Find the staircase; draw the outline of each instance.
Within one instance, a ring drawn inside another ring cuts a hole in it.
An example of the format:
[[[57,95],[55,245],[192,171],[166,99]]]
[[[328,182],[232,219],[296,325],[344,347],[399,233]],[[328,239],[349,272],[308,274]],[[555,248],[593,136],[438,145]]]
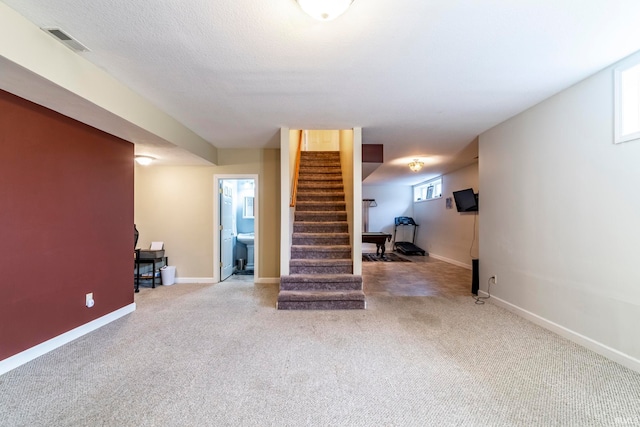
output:
[[[339,152],[335,151],[328,152],[310,151],[301,154],[290,262],[290,275],[281,277],[277,308],[302,310],[321,309],[365,309],[365,301],[362,285],[362,277],[353,275],[353,266]]]

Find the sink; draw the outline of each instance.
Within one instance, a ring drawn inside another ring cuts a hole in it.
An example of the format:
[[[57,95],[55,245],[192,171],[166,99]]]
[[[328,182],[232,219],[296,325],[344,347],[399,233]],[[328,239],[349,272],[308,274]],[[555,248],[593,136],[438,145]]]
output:
[[[246,245],[253,245],[254,243],[254,233],[238,233],[237,236],[237,241]]]

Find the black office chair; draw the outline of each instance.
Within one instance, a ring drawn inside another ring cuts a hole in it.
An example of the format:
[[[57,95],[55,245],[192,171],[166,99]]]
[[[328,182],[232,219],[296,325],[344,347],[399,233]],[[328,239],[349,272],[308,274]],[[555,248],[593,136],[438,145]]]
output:
[[[139,291],[139,277],[138,270],[140,267],[138,262],[140,258],[140,249],[136,249],[139,236],[139,232],[137,229],[136,224],[134,224],[134,280],[134,289],[137,294]]]

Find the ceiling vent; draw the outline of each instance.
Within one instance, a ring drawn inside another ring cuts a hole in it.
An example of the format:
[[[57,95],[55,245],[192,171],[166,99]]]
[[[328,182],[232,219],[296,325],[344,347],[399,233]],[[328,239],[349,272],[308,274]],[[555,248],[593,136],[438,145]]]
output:
[[[84,52],[88,52],[89,50],[88,48],[65,32],[58,28],[41,28],[46,32],[59,41],[71,49],[75,51]]]

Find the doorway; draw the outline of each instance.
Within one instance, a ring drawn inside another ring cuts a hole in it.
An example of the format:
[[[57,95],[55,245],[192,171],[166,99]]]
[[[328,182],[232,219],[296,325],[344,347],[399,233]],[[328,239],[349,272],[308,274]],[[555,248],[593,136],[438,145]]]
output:
[[[216,266],[219,281],[224,281],[233,275],[254,276],[257,268],[257,176],[227,176],[217,176],[215,179],[218,190],[216,224],[215,229],[219,230],[214,256],[221,261]]]

